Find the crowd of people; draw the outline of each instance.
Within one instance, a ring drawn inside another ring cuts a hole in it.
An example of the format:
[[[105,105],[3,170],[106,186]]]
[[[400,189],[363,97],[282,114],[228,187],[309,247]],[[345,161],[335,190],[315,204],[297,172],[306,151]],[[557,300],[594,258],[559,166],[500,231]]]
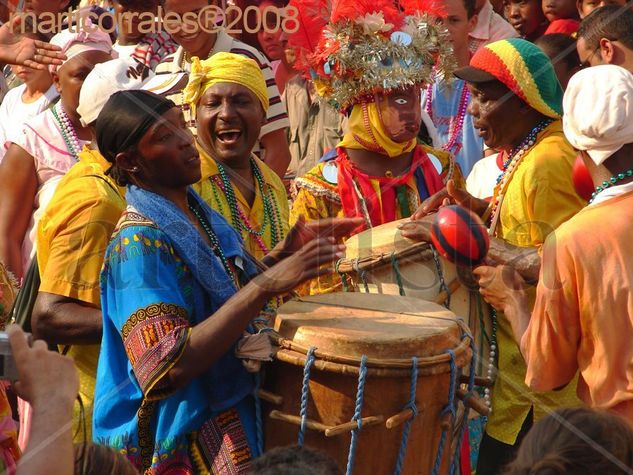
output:
[[[8,474],[79,473],[342,474],[335,461],[307,447],[277,448],[264,453],[256,412],[257,387],[274,350],[266,328],[279,306],[294,295],[313,295],[344,290],[334,263],[345,256],[345,239],[362,231],[401,219],[400,233],[411,241],[432,241],[428,217],[447,204],[461,205],[480,217],[490,233],[489,257],[472,271],[482,297],[491,306],[493,387],[485,391],[491,405],[482,435],[470,434],[473,468],[476,474],[633,473],[633,316],[633,253],[628,246],[633,194],[633,9],[623,0],[439,0],[425,3],[418,0],[260,0],[222,4],[223,11],[244,14],[244,32],[224,28],[233,17],[206,18],[207,0],[114,0],[97,4],[63,0],[39,0],[1,8],[0,60],[6,67],[0,77],[0,311],[20,377],[0,385],[0,461]],[[18,13],[55,14],[71,9],[79,14],[48,36]],[[167,18],[198,15],[198,28],[144,29],[138,15],[149,13],[156,25],[168,25]],[[123,21],[106,30],[89,18],[107,13],[122,15]],[[295,28],[280,28],[280,19],[294,21]]]

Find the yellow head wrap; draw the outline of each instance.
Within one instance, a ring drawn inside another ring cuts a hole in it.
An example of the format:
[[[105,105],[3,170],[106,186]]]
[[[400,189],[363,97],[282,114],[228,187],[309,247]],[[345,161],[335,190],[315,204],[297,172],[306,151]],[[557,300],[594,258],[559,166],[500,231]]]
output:
[[[348,122],[348,130],[341,141],[337,146],[352,149],[363,149],[373,151],[393,158],[411,151],[416,146],[417,140],[413,139],[404,143],[399,143],[392,140],[384,129],[376,103],[372,102],[362,102],[353,106]]]
[[[208,88],[218,83],[228,82],[243,85],[253,92],[260,101],[265,113],[269,107],[269,102],[266,83],[261,70],[257,62],[244,56],[232,53],[220,52],[203,61],[196,57],[192,57],[191,71],[188,84],[183,91],[183,100],[189,104],[194,112],[198,102]]]

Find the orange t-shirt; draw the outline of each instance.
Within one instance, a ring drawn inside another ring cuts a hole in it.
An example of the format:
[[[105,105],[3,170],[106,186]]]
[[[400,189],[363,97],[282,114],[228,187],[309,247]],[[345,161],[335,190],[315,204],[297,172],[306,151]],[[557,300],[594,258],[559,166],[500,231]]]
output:
[[[529,326],[521,341],[521,348],[527,364],[526,384],[533,389],[543,391],[560,387],[568,383],[579,369],[578,396],[589,406],[611,409],[622,414],[633,424],[633,256],[631,225],[633,218],[633,191],[585,208],[550,235],[544,244],[542,269],[537,291],[537,298]]]

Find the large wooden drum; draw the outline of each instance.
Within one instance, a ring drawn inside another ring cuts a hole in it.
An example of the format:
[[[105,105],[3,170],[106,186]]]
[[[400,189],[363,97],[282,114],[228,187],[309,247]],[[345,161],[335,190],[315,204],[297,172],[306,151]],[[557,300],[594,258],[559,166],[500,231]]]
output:
[[[459,400],[459,377],[471,358],[470,339],[463,324],[445,307],[413,298],[388,295],[349,293],[335,293],[292,300],[280,307],[274,323],[278,348],[275,362],[268,368],[262,393],[268,402],[263,406],[266,448],[295,444],[304,440],[306,445],[328,453],[343,467],[350,465],[354,474],[384,475],[394,473],[417,474],[446,473],[453,455],[451,447],[455,409]]]
[[[414,297],[445,305],[455,314],[467,323],[476,342],[478,359],[475,363],[477,375],[490,379],[492,375],[489,370],[490,343],[492,331],[491,308],[482,300],[469,269],[460,268],[440,256],[430,243],[410,241],[402,236],[397,226],[409,220],[404,219],[376,227],[353,236],[346,241],[346,257],[340,261],[337,267],[343,278],[347,276],[353,291],[407,296]]]

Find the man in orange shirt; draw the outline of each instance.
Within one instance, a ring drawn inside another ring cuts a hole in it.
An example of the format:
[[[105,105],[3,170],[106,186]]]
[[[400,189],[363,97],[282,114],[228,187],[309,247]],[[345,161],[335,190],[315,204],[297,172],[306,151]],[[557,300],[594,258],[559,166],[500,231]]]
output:
[[[623,68],[609,64],[583,70],[572,77],[564,97],[564,132],[570,143],[579,151],[597,189],[589,205],[558,228],[547,239],[543,248],[541,270],[534,309],[530,315],[521,277],[510,267],[480,267],[474,271],[479,277],[482,295],[496,308],[501,309],[509,319],[527,365],[526,384],[536,391],[552,390],[567,385],[579,370],[578,396],[589,406],[609,409],[622,415],[633,425],[633,273],[633,250],[630,245],[633,217],[633,75]]]

